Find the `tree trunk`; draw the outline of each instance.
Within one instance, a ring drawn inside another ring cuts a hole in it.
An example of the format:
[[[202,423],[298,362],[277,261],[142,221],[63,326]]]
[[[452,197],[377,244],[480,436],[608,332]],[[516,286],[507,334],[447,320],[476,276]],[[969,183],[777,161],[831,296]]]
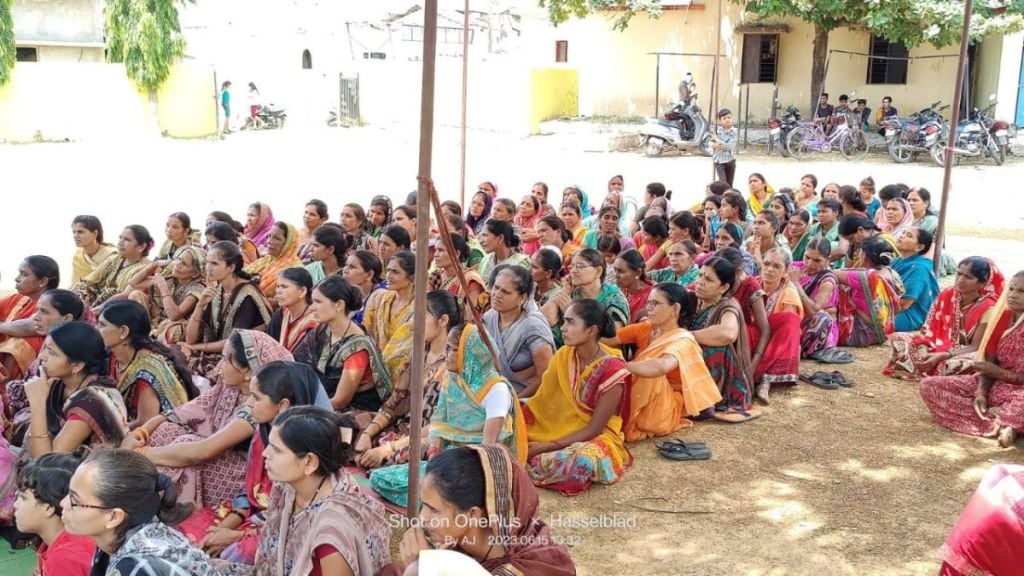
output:
[[[158,95],[156,90],[147,90],[148,100],[148,104],[146,128],[146,132],[151,136],[158,138],[162,137],[163,133],[159,123],[158,110]]]
[[[829,30],[820,24],[816,24],[815,30],[812,53],[811,90],[810,96],[811,100],[808,117],[812,117],[817,107],[820,95],[824,89],[824,85],[826,70],[827,55],[828,55]]]

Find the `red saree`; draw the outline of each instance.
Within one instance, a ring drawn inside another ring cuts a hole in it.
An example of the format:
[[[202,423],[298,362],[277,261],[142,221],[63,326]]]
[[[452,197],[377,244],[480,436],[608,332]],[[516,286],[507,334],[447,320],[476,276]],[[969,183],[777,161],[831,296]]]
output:
[[[1007,575],[1020,574],[1024,562],[1024,497],[1024,467],[1012,465],[997,465],[988,471],[953,528],[941,550],[943,561],[939,576]]]
[[[4,377],[0,377],[0,381],[23,379],[28,368],[36,358],[46,336],[35,336],[23,338],[17,338],[0,335],[0,357],[5,356],[10,358],[2,358],[4,368],[7,372]],[[14,294],[0,301],[0,322],[8,322],[31,318],[36,313],[36,301],[26,296],[19,294]]]
[[[754,379],[755,383],[764,381],[770,384],[795,384],[799,377],[799,370],[801,327],[803,312],[802,302],[796,289],[787,283],[768,296],[765,307],[769,324],[771,337],[763,352],[761,360],[755,368]],[[761,336],[755,323],[748,323],[748,332],[751,336],[751,342],[757,342]],[[794,307],[799,311],[785,310],[786,307]]]

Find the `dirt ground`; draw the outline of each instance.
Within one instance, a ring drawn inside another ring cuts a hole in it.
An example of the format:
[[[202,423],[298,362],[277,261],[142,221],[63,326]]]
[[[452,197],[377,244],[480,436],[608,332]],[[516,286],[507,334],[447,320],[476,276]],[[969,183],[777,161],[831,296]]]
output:
[[[1003,451],[993,440],[959,436],[935,425],[920,399],[916,383],[888,379],[879,373],[889,353],[884,347],[853,351],[858,360],[840,369],[856,386],[829,392],[805,384],[773,391],[772,402],[761,419],[745,424],[700,423],[675,435],[687,441],[706,441],[714,453],[710,461],[674,462],[661,457],[650,440],[631,447],[636,465],[618,485],[595,487],[585,494],[571,499],[546,491],[542,495],[542,514],[553,526],[553,534],[569,543],[581,576],[626,572],[636,574],[781,576],[802,574],[913,575],[936,574],[939,563],[937,551],[984,472],[997,463],[1024,463],[1021,445]],[[579,529],[566,528],[569,519],[591,519],[603,516],[619,527]],[[807,360],[800,366],[803,374],[829,368]],[[665,511],[644,511],[635,506]]]

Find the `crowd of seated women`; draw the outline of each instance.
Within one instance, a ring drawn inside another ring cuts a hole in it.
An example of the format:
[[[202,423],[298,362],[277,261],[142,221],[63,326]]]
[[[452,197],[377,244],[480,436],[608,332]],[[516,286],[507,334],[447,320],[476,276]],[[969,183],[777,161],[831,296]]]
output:
[[[181,211],[168,216],[161,248],[142,224],[123,228],[115,246],[105,243],[101,220],[85,214],[72,222],[76,250],[70,289],[62,289],[59,267],[51,257],[31,254],[20,265],[14,293],[0,300],[0,397],[5,422],[0,454],[11,490],[0,493],[0,519],[38,537],[42,574],[114,572],[161,575],[177,564],[196,574],[409,574],[452,561],[472,564],[479,573],[573,574],[572,560],[538,519],[537,486],[571,496],[621,479],[634,463],[628,444],[713,420],[739,424],[762,417],[775,389],[797,385],[801,358],[835,362],[843,347],[890,346],[886,375],[921,381],[921,395],[940,423],[957,432],[992,436],[1009,446],[1024,427],[1024,328],[1024,274],[1006,281],[993,262],[976,256],[960,261],[952,287],[940,292],[930,259],[934,251],[928,191],[892,183],[876,194],[871,178],[859,187],[828,185],[819,200],[815,175],[804,176],[796,189],[771,187],[761,174],[751,174],[749,195],[714,181],[696,207],[672,210],[671,192],[658,182],[646,184],[641,206],[626,197],[622,176],[613,177],[599,206],[578,186],[566,186],[557,205],[542,181],[518,199],[499,198],[496,184],[483,182],[465,210],[446,200],[428,238],[417,238],[417,209],[377,195],[367,207],[346,203],[336,224],[321,199],[306,203],[298,227],[277,219],[266,203],[252,203],[242,224],[223,211],[209,214],[201,230]],[[382,499],[404,506],[408,498],[411,430],[422,427],[421,519],[461,515],[509,520],[465,528],[438,522],[405,532],[397,557],[389,555],[390,529],[382,505],[362,493],[358,476]],[[412,413],[412,358],[425,353],[420,412]],[[413,350],[414,307],[425,307],[425,350]],[[429,293],[413,291],[417,266],[429,267]],[[417,242],[428,242],[429,262],[414,258]]]

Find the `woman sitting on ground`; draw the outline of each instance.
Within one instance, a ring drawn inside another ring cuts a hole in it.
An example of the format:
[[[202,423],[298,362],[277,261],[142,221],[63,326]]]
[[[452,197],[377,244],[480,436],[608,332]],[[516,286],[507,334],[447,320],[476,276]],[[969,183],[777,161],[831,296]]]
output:
[[[743,315],[744,325],[747,335],[747,341],[750,347],[751,361],[749,366],[748,379],[753,382],[753,373],[763,358],[766,350],[774,335],[768,317],[768,309],[765,302],[766,294],[758,277],[748,276],[742,267],[742,257],[739,251],[731,247],[720,250],[717,254],[731,263],[736,269],[736,281],[735,288],[731,290],[730,295],[739,305]]]
[[[71,290],[77,293],[87,305],[93,308],[93,312],[98,314],[103,303],[112,298],[121,298],[130,281],[139,272],[147,267],[150,261],[146,257],[153,246],[153,240],[146,228],[139,225],[132,225],[125,228],[120,235],[117,246],[118,255],[108,258],[91,273],[72,286]]]
[[[256,425],[247,402],[250,378],[261,366],[276,360],[291,360],[292,356],[281,344],[265,333],[246,330],[235,330],[227,341],[215,384],[212,388],[180,407],[150,419],[125,439],[123,446],[141,452],[173,478],[179,498],[184,502],[193,502],[200,506],[213,506],[237,496],[241,490],[246,453]]]
[[[403,205],[396,208],[394,214],[393,226],[398,227],[405,231],[408,238],[409,249],[401,247],[406,242],[398,242],[399,245],[398,250],[410,250],[415,246],[416,238],[417,216],[415,207],[407,205]],[[391,257],[385,257],[384,249],[381,246],[381,259],[386,262]]]
[[[615,282],[626,298],[629,307],[630,315],[629,323],[635,323],[641,321],[646,315],[646,302],[654,285],[646,276],[644,258],[637,250],[631,249],[619,255],[612,267],[615,274]]]
[[[595,299],[603,305],[618,329],[629,323],[629,305],[625,297],[617,286],[604,283],[608,265],[599,251],[591,249],[584,249],[579,252],[574,260],[568,280],[558,295],[541,309],[552,329],[556,345],[560,347],[562,342],[560,328],[563,314],[572,301],[586,298]]]
[[[250,398],[248,402],[258,431],[252,438],[245,466],[244,491],[234,500],[198,510],[178,526],[179,530],[199,545],[211,556],[250,565],[254,563],[260,533],[265,523],[272,483],[266,471],[265,461],[271,424],[278,415],[292,406],[316,405],[330,411],[330,406],[316,373],[308,365],[287,361],[275,361],[262,366],[250,380]]]
[[[311,262],[305,265],[305,269],[309,272],[314,286],[328,276],[340,273],[345,263],[351,245],[345,232],[337,225],[333,223],[327,223],[314,232],[311,244],[310,256]]]
[[[92,537],[98,550],[93,562],[93,574],[130,574],[142,576],[159,576],[183,572],[195,576],[217,576],[218,572],[211,564],[209,558],[171,526],[176,525],[191,512],[191,506],[179,503],[173,482],[142,456],[127,450],[114,449],[97,451],[90,454],[69,480],[70,496],[65,500],[63,520],[69,534]]]
[[[582,249],[584,239],[588,230],[583,224],[584,211],[578,201],[570,199],[564,199],[561,205],[559,215],[566,228],[572,236],[571,243],[577,247]]]
[[[752,392],[749,379],[751,362],[743,316],[740,306],[730,295],[737,282],[737,267],[727,260],[717,256],[705,262],[695,286],[695,293],[698,299],[697,310],[691,324],[692,335],[702,347],[704,362],[723,399],[716,407],[715,418],[729,422],[745,422],[761,415],[752,405]]]
[[[528,256],[532,255],[541,245],[538,233],[536,229],[537,224],[543,216],[540,200],[533,195],[530,194],[523,197],[519,204],[517,212],[513,222],[522,231],[520,235],[522,242],[522,251]]]
[[[699,253],[699,247],[695,242],[689,239],[684,239],[674,242],[670,241],[667,254],[669,265],[668,267],[648,272],[647,276],[653,283],[676,283],[686,287],[691,286],[699,274],[699,268],[694,261]]]
[[[807,211],[801,209],[789,217],[784,233],[786,238],[795,262],[804,261],[805,253],[809,241],[812,237],[809,233],[810,215]]]
[[[986,258],[976,256],[960,261],[954,285],[942,291],[932,306],[920,332],[896,332],[888,339],[892,349],[892,358],[883,370],[885,375],[914,381],[922,377],[965,373],[972,363],[991,318],[991,312],[1003,290],[1005,279],[994,263]]]
[[[341,437],[339,416],[314,405],[289,408],[276,417],[268,436],[266,463],[267,474],[274,482],[267,509],[268,513],[255,558],[255,576],[285,575],[304,576],[321,574],[367,576],[378,574],[387,561],[390,532],[383,505],[363,495],[355,479],[343,467],[349,459],[349,445]]]
[[[721,224],[732,223],[740,227],[743,233],[743,239],[749,238],[754,232],[752,225],[748,221],[748,208],[746,202],[740,193],[734,191],[730,191],[722,195],[721,206],[719,213]]]
[[[196,246],[186,246],[177,252],[177,256],[172,264],[168,265],[171,270],[169,277],[156,273],[156,267],[153,263],[132,280],[132,293],[129,297],[147,308],[155,328],[156,334],[167,343],[177,343],[184,339],[187,321],[200,299],[205,288],[203,282],[205,274],[205,252]]]
[[[641,222],[641,229],[634,241],[638,245],[637,250],[643,256],[646,269],[648,261],[652,264],[653,270],[667,266],[667,260],[662,249],[665,243],[669,241],[669,228],[667,218],[660,216],[649,216]],[[662,254],[661,259],[656,258],[658,253]]]
[[[378,256],[374,252],[362,250],[351,253],[342,272],[342,277],[350,284],[359,289],[362,298],[363,306],[351,317],[356,323],[362,325],[366,302],[375,291],[384,288],[383,271],[383,264]]]
[[[385,195],[377,195],[372,198],[370,204],[367,218],[371,227],[371,236],[376,239],[379,240],[385,229],[393,223],[393,205],[389,197]]]
[[[487,222],[478,238],[482,247],[486,254],[479,265],[479,273],[483,280],[488,281],[492,270],[502,264],[518,265],[524,267],[529,267],[529,256],[518,251],[520,240],[509,223],[492,219]]]
[[[324,224],[328,221],[329,217],[328,207],[325,202],[314,198],[305,204],[302,221],[302,226],[297,229],[298,256],[302,260],[304,264],[309,264],[312,260],[312,244],[315,232]]]
[[[150,318],[144,307],[134,301],[117,301],[106,304],[97,325],[105,345],[113,356],[115,372],[113,376],[127,409],[129,428],[133,429],[157,415],[174,409],[193,399],[199,394],[183,358],[150,336]]]
[[[388,286],[386,290],[376,292],[366,304],[364,317],[366,332],[374,341],[387,366],[391,385],[395,387],[407,388],[407,371],[411,361],[414,304],[413,281],[415,273],[415,256],[410,252],[400,252],[387,262],[386,277]]]
[[[800,347],[802,357],[812,357],[838,345],[839,337],[838,323],[836,319],[840,290],[837,276],[829,266],[831,251],[831,242],[825,238],[817,236],[808,240],[802,263],[795,263],[789,274],[793,285],[799,295],[805,315],[801,327]]]
[[[795,385],[799,378],[801,322],[805,316],[800,292],[789,279],[788,272],[791,263],[789,253],[779,248],[769,250],[764,256],[762,273],[759,279],[765,300],[764,307],[771,337],[760,356],[754,370],[752,381],[755,387],[755,396],[765,404],[769,403],[769,393],[772,385]]]
[[[535,289],[533,279],[528,271],[518,266],[501,265],[493,271],[491,310],[483,315],[483,323],[494,343],[498,359],[498,371],[512,384],[520,398],[529,398],[535,393],[555,351],[553,335],[546,319],[532,300]]]
[[[223,212],[214,212],[210,214],[211,219],[216,215],[221,215],[228,220],[220,220],[208,221],[206,230],[204,231],[206,243],[205,250],[209,250],[214,244],[220,241],[229,241],[239,246],[245,265],[250,264],[259,258],[259,253],[255,244],[249,239],[241,234],[239,229],[242,225]]]
[[[770,211],[763,211],[755,217],[753,225],[753,235],[747,239],[744,245],[744,250],[752,256],[759,274],[763,266],[763,255],[774,249],[778,249],[786,253],[787,258],[792,259],[792,255],[785,237],[780,233],[781,223],[775,213]]]
[[[687,240],[699,247],[703,238],[703,223],[687,209],[673,214],[668,223],[668,237],[650,258],[646,258],[646,269],[650,278],[654,279],[652,275],[654,271],[664,270],[670,263],[669,253],[673,244]]]
[[[621,233],[621,212],[619,207],[614,204],[605,204],[601,208],[596,220],[595,226],[591,227],[584,237],[583,244],[584,248],[596,249],[598,242],[599,236],[612,236],[618,239],[620,248],[620,252],[630,249],[636,248],[634,241]]]
[[[349,242],[351,250],[367,250],[374,251],[378,248],[376,240],[371,233],[372,227],[366,217],[363,207],[357,203],[350,203],[343,206],[340,221],[342,230],[349,236]],[[347,254],[337,254],[338,262],[344,262]]]
[[[334,409],[373,411],[380,409],[382,403],[392,392],[393,382],[375,343],[351,317],[352,312],[358,309],[361,303],[359,290],[338,276],[330,276],[313,289],[311,311],[319,327],[309,331],[295,350],[295,359],[314,368],[324,386]]]
[[[860,215],[854,214],[842,218],[839,225],[840,245],[838,249],[845,254],[845,268],[865,268],[869,267],[861,260],[862,252],[862,246],[868,239],[877,237],[891,246],[892,250],[896,251],[896,242],[894,237],[887,233],[882,233],[880,228],[875,223]]]
[[[528,454],[525,424],[520,405],[513,388],[497,371],[490,353],[475,325],[468,325],[460,330],[453,330],[449,336],[448,347],[457,351],[447,355],[448,374],[442,382],[437,406],[431,419],[429,430],[429,447],[426,453],[428,460],[447,449],[470,444],[503,444],[518,462],[525,463]],[[386,499],[402,506],[407,505],[409,465],[402,464],[374,470],[369,477],[372,489]],[[421,478],[426,463],[421,462]]]
[[[904,290],[900,277],[891,267],[896,255],[894,247],[883,238],[873,237],[864,241],[859,250],[860,259],[866,268],[837,270],[836,275],[841,287],[837,316],[839,327],[839,345],[844,346],[862,347],[883,344],[894,330],[894,320],[898,311],[900,296]]]
[[[187,323],[185,331],[185,343],[179,345],[188,359],[193,372],[205,376],[220,360],[226,341],[234,330],[264,330],[271,319],[272,312],[263,294],[248,273],[243,270],[242,256],[237,245],[226,241],[222,241],[213,245],[208,252],[206,267],[208,285],[203,292]]]
[[[632,457],[624,444],[622,411],[626,403],[626,382],[629,375],[624,362],[618,355],[609,354],[600,344],[601,338],[615,337],[615,327],[601,305],[596,300],[584,299],[574,302],[567,310],[563,327],[566,344],[554,355],[535,395],[528,400],[523,408],[529,442],[529,457],[527,469],[535,485],[557,491],[565,495],[575,495],[586,491],[592,483],[612,484],[617,482],[632,465]]]
[[[892,199],[885,203],[884,208],[885,217],[880,226],[881,231],[888,233],[895,238],[906,229],[912,226],[913,219],[913,214],[909,204],[906,199],[901,197]]]
[[[572,559],[564,546],[557,544],[540,516],[538,495],[527,472],[500,446],[468,446],[450,450],[430,460],[421,484],[420,499],[424,504],[417,523],[405,533],[399,548],[399,562],[385,567],[381,576],[401,576],[405,574],[439,574],[446,570],[461,574],[521,574],[533,576],[569,576],[577,573]],[[454,551],[443,550],[441,543],[454,544]]]
[[[199,232],[191,227],[191,220],[185,212],[175,212],[168,217],[165,227],[165,233],[166,239],[158,251],[154,261],[163,267],[162,273],[165,277],[170,275],[173,269],[170,264],[177,259],[181,252],[186,248],[198,245]]]
[[[38,536],[42,541],[37,550],[39,576],[89,576],[96,547],[92,539],[67,533],[62,517],[66,512],[60,503],[69,495],[69,481],[82,460],[82,456],[74,454],[49,453],[22,465],[17,471],[17,482],[15,486],[17,502],[14,508],[15,523],[20,532]],[[15,474],[13,466],[3,474]]]
[[[242,232],[246,238],[252,241],[258,251],[258,256],[265,256],[268,252],[270,238],[276,221],[270,208],[267,204],[261,202],[257,202],[250,205],[247,210],[245,227]]]
[[[973,374],[925,377],[920,384],[921,396],[939,424],[955,432],[976,436],[997,437],[999,445],[1004,448],[1013,445],[1019,433],[1024,432],[1024,381],[1024,324],[1021,320],[1024,309],[1024,270],[1013,276],[993,313],[979,348],[979,357],[985,358],[972,364],[970,370]],[[991,413],[989,408],[998,408],[998,414]]]
[[[434,254],[434,259],[437,269],[429,288],[433,290],[443,290],[447,291],[460,300],[468,316],[469,305],[475,308],[478,312],[482,313],[487,310],[489,297],[486,288],[486,280],[478,273],[469,266],[470,250],[468,245],[464,238],[452,233],[451,240],[456,253],[454,257],[448,250],[446,245],[439,241],[435,247]],[[458,266],[462,268],[464,277],[469,285],[469,295],[465,295],[457,273]]]
[[[701,267],[712,257],[718,254],[718,251],[731,247],[736,249],[740,252],[743,262],[741,268],[746,275],[755,276],[757,271],[757,264],[751,254],[742,249],[743,243],[743,233],[741,228],[733,222],[722,222],[714,239],[714,246],[713,250],[703,254],[696,259],[696,264]]]
[[[543,248],[531,257],[531,274],[535,284],[535,301],[538,307],[542,307],[558,294],[562,287],[560,280],[562,275],[563,267],[561,257],[556,250]]]
[[[541,219],[537,225],[537,230],[541,246],[554,248],[559,252],[562,258],[563,265],[567,266],[571,264],[572,256],[581,249],[580,245],[574,243],[572,234],[567,228],[564,222],[558,217],[554,215],[550,215]]]
[[[750,211],[755,215],[760,213],[766,208],[770,206],[770,201],[773,196],[775,191],[766,181],[763,175],[759,173],[752,173],[748,178],[748,185],[750,193],[748,204]]]
[[[275,297],[277,307],[268,325],[267,332],[285,346],[288,350],[293,352],[309,331],[317,327],[317,321],[314,317],[311,305],[314,282],[310,274],[305,268],[287,268],[278,275]]]
[[[267,245],[266,254],[251,264],[245,267],[245,272],[259,278],[260,289],[266,298],[272,301],[276,290],[276,281],[278,273],[285,269],[293,267],[302,267],[302,263],[297,256],[297,233],[292,225],[277,221],[273,227]]]
[[[490,218],[493,204],[493,198],[486,192],[478,190],[472,197],[466,214],[465,221],[467,225],[472,231],[473,235],[479,235],[486,221]]]
[[[625,415],[624,433],[627,441],[637,441],[648,437],[666,435],[693,424],[686,418],[699,416],[703,411],[706,417],[722,398],[704,362],[699,344],[684,327],[691,320],[697,304],[696,298],[684,288],[676,284],[659,284],[652,293],[647,305],[648,320],[619,329],[615,337],[603,341],[611,345],[634,345],[638,348],[636,358],[626,366],[633,376],[631,393],[627,399],[629,413]]]
[[[410,235],[404,228],[396,224],[385,229],[379,241],[378,254],[381,262],[385,264],[396,254],[403,251],[410,251],[412,243]]]
[[[426,430],[436,407],[441,385],[447,374],[447,364],[449,332],[455,328],[461,329],[462,319],[462,310],[455,298],[447,291],[431,291],[426,297],[425,334],[427,353],[424,365],[424,375],[425,379],[421,417],[421,429]],[[360,453],[356,462],[364,468],[371,469],[408,462],[411,423],[410,400],[407,393],[403,395],[395,391],[365,428],[356,441],[356,448]],[[370,441],[377,447],[362,450]]]
[[[115,254],[117,250],[114,246],[103,241],[103,226],[97,217],[89,215],[81,215],[75,217],[72,224],[73,239],[77,248],[72,259],[72,268],[71,283],[75,284],[90,274],[107,259]]]
[[[36,314],[39,300],[46,291],[57,289],[60,281],[58,264],[48,256],[34,255],[28,257],[19,264],[15,285],[16,293],[0,300],[0,385],[11,380],[22,379],[39,354],[46,334],[37,334],[33,327],[32,317]],[[0,395],[1,400],[7,395]]]
[[[25,382],[24,389],[30,414],[29,427],[24,439],[24,446],[32,459],[51,452],[70,452],[82,445],[118,446],[128,432],[126,411],[123,399],[110,380],[106,379],[110,361],[100,333],[93,327],[83,322],[66,322],[57,325],[50,330],[40,355],[41,365],[38,374]]]
[[[623,251],[618,237],[613,235],[603,235],[598,238],[597,249],[604,258],[607,268],[613,266],[614,262]],[[566,268],[565,276],[568,277],[571,272],[571,267]]]
[[[929,232],[912,227],[908,227],[901,232],[897,238],[897,249],[900,257],[893,262],[892,268],[900,277],[905,289],[900,300],[899,309],[894,322],[894,329],[898,332],[907,332],[917,330],[921,327],[928,312],[940,291],[933,269],[933,261],[925,256],[931,248],[933,239]]]

